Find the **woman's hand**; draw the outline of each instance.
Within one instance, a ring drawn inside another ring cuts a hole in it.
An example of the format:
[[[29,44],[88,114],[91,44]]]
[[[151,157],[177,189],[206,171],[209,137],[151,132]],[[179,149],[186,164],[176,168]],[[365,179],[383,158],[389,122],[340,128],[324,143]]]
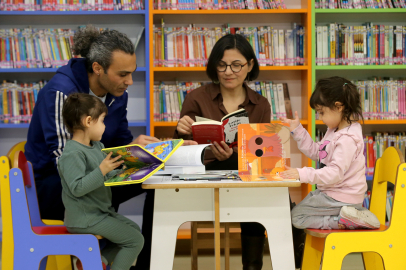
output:
[[[104,177],[107,173],[108,173],[120,166],[124,161],[122,160],[119,161],[117,160],[121,158],[121,155],[118,156],[114,158],[111,158],[112,154],[112,152],[110,152],[102,162],[99,166],[100,169]]]
[[[229,147],[226,143],[222,141],[220,146],[216,141],[210,147],[214,155],[217,160],[222,161],[227,160],[233,153],[233,149]]]
[[[300,176],[298,170],[295,168],[290,168],[292,167],[285,166],[288,170],[281,172],[280,171],[280,176],[285,179],[300,179]]]
[[[178,121],[177,128],[178,134],[183,135],[188,135],[192,134],[192,125],[195,121],[189,117],[190,116],[185,115]]]
[[[292,120],[292,119],[285,118],[281,117],[280,120],[284,123],[288,123],[290,126],[290,130],[291,132],[295,129],[300,125],[300,122],[297,111],[295,111],[295,119]]]

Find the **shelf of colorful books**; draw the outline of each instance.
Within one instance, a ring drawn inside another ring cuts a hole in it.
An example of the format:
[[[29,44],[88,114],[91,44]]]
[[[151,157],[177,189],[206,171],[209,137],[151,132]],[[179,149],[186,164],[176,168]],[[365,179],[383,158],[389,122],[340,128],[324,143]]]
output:
[[[389,69],[393,70],[402,69],[406,69],[406,65],[334,65],[332,66],[316,66],[313,68],[317,71],[318,70],[384,70]]]
[[[155,67],[151,68],[152,71],[161,72],[171,72],[198,71],[206,71],[206,67]],[[282,71],[303,70],[307,70],[310,68],[307,66],[260,66],[260,71],[274,71],[278,70]]]
[[[404,8],[398,8],[394,9],[315,9],[314,13],[319,14],[317,13],[324,14],[333,14],[337,13],[344,14],[354,14],[373,13],[406,13],[406,9]]]
[[[153,15],[154,14],[171,14],[175,15],[186,14],[194,14],[198,15],[211,14],[225,14],[223,15],[230,14],[268,14],[283,13],[281,14],[298,13],[304,14],[308,13],[308,9],[256,9],[252,10],[242,9],[240,10],[236,9],[234,10],[152,10]]]
[[[364,120],[364,125],[393,125],[406,124],[406,119],[400,119],[396,120]],[[318,125],[324,125],[324,123],[320,120],[315,120],[315,124]]]
[[[138,14],[145,15],[147,11],[143,10],[112,10],[108,11],[104,10],[105,11],[0,11],[0,15],[6,15],[10,16],[21,15],[27,16],[36,15],[42,15],[40,16],[47,15],[113,15],[134,14]]]
[[[58,68],[0,68],[0,73],[54,73],[56,72]],[[136,72],[145,72],[148,70],[144,67],[137,67]]]

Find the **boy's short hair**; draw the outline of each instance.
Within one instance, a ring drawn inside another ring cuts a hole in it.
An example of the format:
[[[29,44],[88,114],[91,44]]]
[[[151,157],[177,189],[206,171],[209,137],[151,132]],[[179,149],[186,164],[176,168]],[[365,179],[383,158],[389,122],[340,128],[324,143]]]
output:
[[[93,121],[97,121],[100,116],[104,113],[107,114],[108,110],[105,104],[97,97],[89,94],[81,93],[74,93],[70,94],[64,103],[63,107],[62,112],[63,121],[68,131],[68,132],[72,133],[76,130],[84,130],[85,128],[82,122],[83,117],[90,116]]]

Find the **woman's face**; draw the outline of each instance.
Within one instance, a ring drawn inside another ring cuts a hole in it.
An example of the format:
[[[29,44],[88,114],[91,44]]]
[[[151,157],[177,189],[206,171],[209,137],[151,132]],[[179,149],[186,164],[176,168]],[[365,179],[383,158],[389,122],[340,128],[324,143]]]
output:
[[[241,87],[247,75],[251,70],[253,66],[253,59],[248,63],[244,56],[236,49],[230,49],[225,51],[224,50],[224,54],[222,58],[219,62],[217,66],[217,73],[219,81],[222,87],[228,89],[232,90]],[[231,65],[231,69],[230,66],[224,67],[226,65]],[[218,71],[220,70],[224,70],[225,67],[226,69],[225,71]],[[239,72],[234,72],[240,70]]]

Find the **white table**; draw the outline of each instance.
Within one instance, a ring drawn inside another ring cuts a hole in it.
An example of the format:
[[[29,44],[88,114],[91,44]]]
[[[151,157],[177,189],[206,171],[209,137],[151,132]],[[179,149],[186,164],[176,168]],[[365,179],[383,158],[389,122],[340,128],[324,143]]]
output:
[[[186,221],[215,221],[215,244],[216,270],[220,270],[220,222],[259,222],[264,226],[267,232],[273,270],[295,270],[291,222],[289,195],[288,187],[297,187],[301,185],[299,181],[289,182],[255,182],[225,181],[171,181],[169,176],[153,176],[145,181],[141,186],[145,189],[155,189],[155,197],[152,240],[151,263],[150,270],[172,270],[178,229]]]

